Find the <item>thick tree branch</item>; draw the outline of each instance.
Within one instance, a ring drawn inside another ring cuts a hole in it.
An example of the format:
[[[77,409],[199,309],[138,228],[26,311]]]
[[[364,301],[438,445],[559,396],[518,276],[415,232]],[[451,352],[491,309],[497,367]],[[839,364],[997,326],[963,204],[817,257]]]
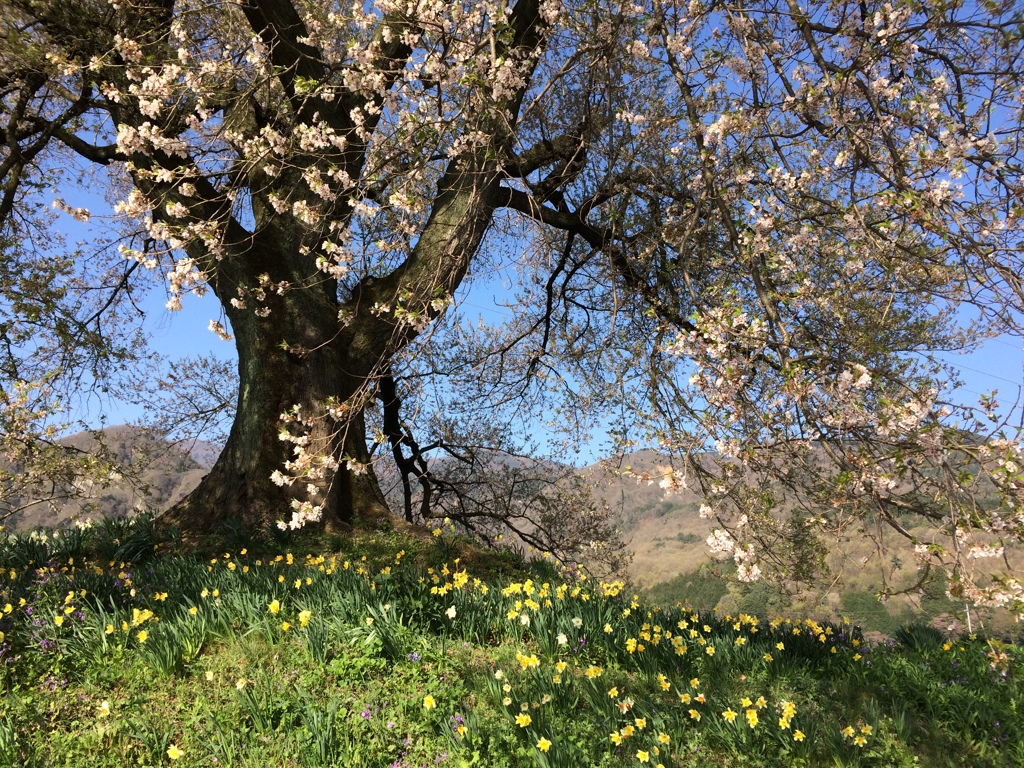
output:
[[[305,97],[301,93],[300,81],[304,80],[319,84],[328,72],[317,49],[299,40],[308,37],[309,33],[293,4],[287,0],[247,0],[240,5],[252,29],[269,49],[272,63],[296,115],[302,111]]]
[[[519,155],[515,155],[501,167],[508,176],[524,179],[540,168],[562,160],[570,159],[578,150],[580,145],[580,136],[576,133],[568,133],[552,139],[543,139]]]
[[[518,211],[549,226],[569,232],[582,238],[593,248],[607,253],[615,270],[631,289],[635,291],[664,319],[672,323],[678,328],[690,331],[696,330],[691,321],[679,312],[679,308],[670,306],[657,295],[657,285],[651,285],[631,264],[628,253],[616,240],[625,240],[613,230],[597,228],[583,220],[580,212],[563,212],[539,203],[526,193],[503,186],[501,193],[503,197],[502,206]]]
[[[53,132],[54,137],[85,159],[101,165],[107,165],[111,162],[125,159],[119,152],[116,145],[94,145],[82,139],[78,136],[59,127]]]
[[[364,281],[354,290],[349,305],[366,314],[378,303],[390,304],[403,295],[418,296],[425,306],[412,308],[432,320],[440,311],[433,306],[433,299],[451,296],[463,279],[496,209],[501,206],[503,190],[500,186],[501,173],[497,159],[510,152],[514,125],[543,43],[546,26],[540,16],[538,0],[518,0],[511,13],[509,23],[514,32],[511,44],[500,46],[498,53],[530,63],[523,75],[523,86],[501,103],[495,104],[496,115],[486,111],[464,129],[467,134],[477,131],[492,137],[488,147],[452,159],[438,183],[436,196],[428,219],[408,259],[384,278],[372,282]],[[365,337],[353,346],[357,348],[365,344],[378,350],[403,348],[419,333],[413,327],[390,316],[367,319]]]
[[[615,236],[612,230],[600,229],[589,224],[576,212],[560,211],[540,203],[532,196],[522,191],[502,186],[500,193],[499,207],[509,208],[524,214],[535,220],[558,229],[571,232],[580,237],[595,249],[603,249],[613,242]]]

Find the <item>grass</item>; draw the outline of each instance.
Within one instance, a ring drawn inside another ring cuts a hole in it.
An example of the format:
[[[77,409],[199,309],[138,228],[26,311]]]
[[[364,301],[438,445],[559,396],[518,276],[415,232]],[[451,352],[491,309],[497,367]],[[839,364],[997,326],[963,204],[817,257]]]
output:
[[[110,522],[57,537],[0,539],[0,689],[0,766],[371,766],[383,768],[449,766],[1015,766],[1024,764],[1020,647],[973,636],[951,638],[925,627],[904,627],[888,644],[868,645],[850,625],[656,609],[643,604],[619,582],[606,583],[505,556],[485,557],[449,531],[427,540],[378,529],[343,539],[299,539],[186,552],[180,542],[161,540],[145,520],[128,525]]]

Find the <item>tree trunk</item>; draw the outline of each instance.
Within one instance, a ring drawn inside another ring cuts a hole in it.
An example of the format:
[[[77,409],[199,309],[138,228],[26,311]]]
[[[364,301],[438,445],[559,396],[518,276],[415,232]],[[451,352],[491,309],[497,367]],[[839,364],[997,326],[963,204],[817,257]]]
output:
[[[305,289],[288,292],[268,303],[272,313],[261,319],[250,309],[229,311],[238,351],[239,391],[236,416],[223,452],[199,486],[163,516],[164,521],[193,533],[212,533],[231,520],[241,521],[247,530],[255,532],[291,518],[294,498],[323,508],[322,525],[329,530],[344,527],[358,518],[369,519],[390,514],[368,455],[362,410],[357,408],[343,421],[334,421],[324,413],[324,402],[348,404],[369,380],[382,349],[375,355],[361,355],[355,337],[366,334],[359,318],[339,334],[336,301],[325,292]],[[294,444],[280,438],[285,428],[293,435],[305,435],[311,453],[340,462],[336,470],[326,467],[322,477],[301,478],[290,486],[274,484],[274,472],[285,473],[285,461],[296,459]],[[287,423],[281,417],[296,406],[309,423]],[[352,459],[359,472],[352,471],[343,457]],[[316,493],[307,493],[307,486],[316,487]]]
[[[231,322],[239,357],[239,398],[235,420],[224,450],[209,474],[193,492],[164,516],[168,523],[196,532],[210,532],[230,519],[240,520],[251,530],[292,518],[293,499],[323,508],[323,524],[328,527],[390,514],[366,449],[363,412],[392,356],[411,342],[419,331],[400,317],[399,308],[417,312],[429,322],[438,314],[434,299],[453,296],[479,246],[496,207],[501,176],[488,149],[453,161],[440,181],[429,218],[408,258],[385,277],[362,280],[343,304],[347,322],[339,323],[338,283],[322,278],[313,255],[301,249],[302,236],[277,221],[250,237],[250,249],[239,257],[210,265],[210,283]],[[292,435],[305,434],[312,452],[333,463],[318,476],[302,477],[289,487],[280,487],[270,479],[295,457],[293,443],[279,439],[284,425]],[[258,284],[268,316],[231,303],[238,296],[250,296]],[[297,406],[306,424],[284,423],[283,415]],[[331,405],[341,411],[338,421],[326,415]]]

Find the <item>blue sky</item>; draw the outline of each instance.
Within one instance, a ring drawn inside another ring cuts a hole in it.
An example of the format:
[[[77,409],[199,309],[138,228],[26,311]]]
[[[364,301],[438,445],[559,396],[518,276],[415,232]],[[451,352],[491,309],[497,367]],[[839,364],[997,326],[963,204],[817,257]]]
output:
[[[220,340],[207,326],[210,320],[221,318],[219,304],[211,293],[203,298],[185,296],[182,311],[170,312],[163,306],[163,294],[158,288],[150,294],[142,305],[147,313],[146,325],[154,350],[171,357],[202,354],[212,354],[223,359],[235,359],[234,343]],[[980,394],[997,390],[1002,414],[1019,423],[1021,418],[1021,390],[1024,385],[1024,341],[1013,337],[1004,336],[989,341],[973,354],[945,357],[960,369],[963,383],[958,400],[966,404],[975,404]],[[493,282],[473,290],[460,305],[460,312],[465,318],[474,319],[479,315],[488,320],[495,321],[509,314],[507,310],[496,305],[501,294]],[[107,424],[115,424],[137,419],[144,415],[140,406],[126,401],[112,401],[107,412]],[[600,458],[593,454],[605,440],[603,435],[595,435],[594,445],[581,452],[583,461]],[[90,414],[90,420],[95,421],[96,414]]]
[[[1024,343],[1020,338],[1005,336],[990,340],[975,353],[961,356],[945,356],[948,360],[959,367],[964,385],[962,391],[965,395],[977,398],[980,394],[998,390],[998,399],[1003,406],[1001,410],[1008,415],[1015,413],[1018,424],[1021,416],[1021,389],[1024,385]]]

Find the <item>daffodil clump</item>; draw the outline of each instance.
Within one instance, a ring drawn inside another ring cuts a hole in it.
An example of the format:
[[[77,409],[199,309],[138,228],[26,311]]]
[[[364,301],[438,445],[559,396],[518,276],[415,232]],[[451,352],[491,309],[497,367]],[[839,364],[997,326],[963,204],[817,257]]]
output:
[[[1019,648],[974,637],[941,639],[932,646],[867,645],[854,627],[814,621],[652,609],[620,581],[605,582],[522,563],[520,579],[496,579],[470,568],[447,539],[407,557],[414,542],[374,548],[375,554],[224,549],[205,557],[145,554],[141,561],[44,550],[45,559],[28,559],[16,540],[0,548],[0,675],[8,690],[22,690],[0,718],[0,757],[21,763],[128,764],[284,764],[297,754],[305,764],[399,765],[482,760],[489,766],[683,766],[704,759],[728,765],[732,755],[755,755],[765,765],[848,763],[880,766],[943,755],[971,755],[971,765],[1009,766],[1023,752]],[[923,706],[931,731],[912,725]],[[37,712],[60,711],[62,716],[40,722]]]

